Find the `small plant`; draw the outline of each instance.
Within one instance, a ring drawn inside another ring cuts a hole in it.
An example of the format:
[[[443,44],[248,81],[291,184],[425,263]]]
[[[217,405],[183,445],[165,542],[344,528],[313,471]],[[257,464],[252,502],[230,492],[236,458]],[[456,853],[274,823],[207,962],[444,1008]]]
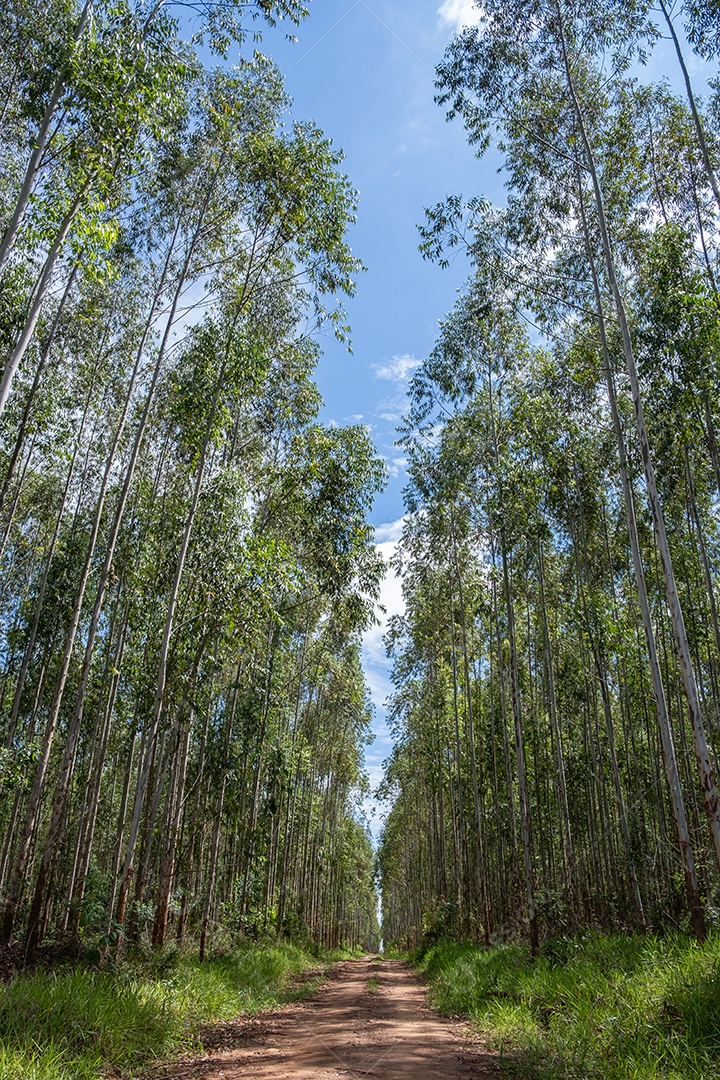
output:
[[[378,978],[373,976],[367,980],[367,989],[369,993],[375,995],[379,993],[380,984]]]

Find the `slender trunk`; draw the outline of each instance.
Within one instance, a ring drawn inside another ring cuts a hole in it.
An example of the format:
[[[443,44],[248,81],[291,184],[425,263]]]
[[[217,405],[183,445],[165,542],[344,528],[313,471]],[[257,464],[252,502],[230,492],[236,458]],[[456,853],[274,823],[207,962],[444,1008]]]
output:
[[[64,307],[73,285],[80,265],[76,263],[73,267],[67,281],[53,321],[52,326],[43,346],[40,359],[36,369],[32,385],[27,395],[14,446],[8,464],[0,493],[0,512],[2,511],[10,484],[12,480],[20,453],[27,434],[27,427],[32,407],[40,382],[41,377],[49,356],[61,318]]]
[[[712,414],[708,393],[704,393],[704,406],[705,422],[704,427],[708,449],[712,463],[718,494],[720,494],[720,458],[718,452],[714,420]]]
[[[117,830],[111,874],[112,889],[109,906],[108,936],[112,933],[116,936],[118,946],[120,941],[119,929],[122,924],[116,925],[113,915],[119,884],[118,877],[120,866],[125,827],[125,822],[129,800],[133,770],[138,727],[139,699],[137,699],[129,749],[117,826]],[[145,744],[145,733],[142,734],[140,749],[140,756],[141,760]]]
[[[693,477],[689,457],[687,443],[684,448],[684,456],[688,490],[689,510],[696,537],[703,570],[705,590],[708,602],[715,646],[718,657],[720,657],[720,627],[711,569],[698,508]]]
[[[10,539],[13,523],[15,519],[15,513],[23,488],[26,475],[36,447],[37,439],[37,432],[34,432],[30,441],[30,445],[25,456],[9,511],[6,517],[0,541],[0,559],[4,556],[7,545]]]
[[[58,107],[66,88],[66,81],[71,61],[67,61],[63,66],[58,75],[38,129],[31,143],[33,148],[17,200],[4,235],[0,244],[0,278],[4,270],[22,224],[47,144],[50,131]],[[93,0],[86,0],[75,28],[73,39],[73,53],[81,39],[92,12]]]
[[[511,697],[514,722],[516,761],[520,807],[521,829],[531,955],[536,956],[539,943],[537,916],[535,901],[535,879],[532,843],[532,826],[526,773],[521,692],[520,688],[515,617],[506,545],[503,529],[501,525],[499,535],[503,585],[510,652]],[[488,383],[492,444],[497,471],[500,478],[500,461],[493,399],[492,374],[488,371]]]
[[[227,777],[227,761],[232,739],[239,684],[242,667],[242,660],[238,665],[232,699],[226,722],[222,750],[220,784],[214,814],[210,858],[204,902],[200,938],[200,960],[203,961],[205,957],[208,931],[213,908],[220,848],[223,809]]]
[[[105,706],[99,744],[95,758],[86,812],[78,838],[78,849],[76,862],[70,884],[68,907],[68,925],[73,933],[78,932],[96,825],[100,803],[103,775],[112,723],[113,711],[118,690],[122,662],[128,625],[127,616],[121,631],[113,665],[113,673]]]
[[[458,558],[454,526],[453,521],[453,553],[458,589],[458,598],[460,610],[463,652],[464,680],[468,729],[468,740],[470,748],[471,773],[476,834],[475,838],[480,886],[485,944],[488,948],[490,944],[490,916],[487,890],[485,850],[480,801],[472,699],[472,691],[469,670],[465,605]]]
[[[657,650],[638,533],[634,499],[628,472],[625,444],[619,412],[599,283],[589,237],[581,186],[580,189],[580,208],[587,255],[592,277],[599,332],[608,396],[616,440],[628,535],[650,671],[664,761],[673,808],[673,813],[685,878],[686,888],[693,927],[697,938],[703,941],[706,935],[704,912],[695,868],[691,837],[689,831],[674,742]]]
[[[706,172],[717,204],[720,210],[720,187],[713,168],[701,119],[698,111],[692,86],[680,44],[671,17],[664,0],[659,0],[659,5],[669,30],[674,46],[683,77],[698,142]]]
[[[188,723],[183,728],[182,719],[180,721],[174,767],[172,772],[162,850],[158,874],[158,898],[152,934],[152,943],[155,948],[160,948],[164,945],[175,870],[175,862],[187,769],[193,714],[191,709]]]
[[[550,717],[555,751],[558,781],[558,791],[561,815],[559,824],[565,876],[569,894],[573,901],[573,906],[577,906],[577,879],[567,789],[564,754],[558,714],[551,640],[545,589],[544,556],[542,543],[538,543],[538,564],[546,671]]]
[[[503,738],[503,752],[512,848],[512,855],[516,897],[520,898],[522,894],[520,874],[520,866],[514,791],[514,782],[508,733],[506,678],[505,660],[503,654],[503,639],[499,617],[496,582],[493,576],[492,587],[492,595],[493,617],[498,658],[498,678],[500,689],[501,717]],[[494,536],[491,523],[490,532],[491,558],[493,568],[496,564],[496,550]]]
[[[74,471],[80,444],[80,436],[84,428],[87,411],[87,407],[81,424],[80,433],[74,447],[59,511],[50,544],[46,556],[40,585],[34,606],[33,621],[31,625],[15,687],[11,708],[6,747],[11,748],[14,737],[24,688],[36,643],[50,571],[66,509],[67,498]]]
[[[604,208],[604,200],[592,149],[575,89],[563,36],[562,43],[567,82],[594,192],[606,269],[621,333],[635,416],[636,431],[657,544],[680,668],[689,712],[705,807],[717,861],[720,866],[720,803],[713,773],[702,714],[700,699],[676,581],[646,428],[638,375],[630,330],[615,268],[614,255]]]
[[[76,215],[92,183],[91,176],[76,194],[70,208],[67,212],[48,254],[41,274],[34,291],[26,320],[14,349],[7,363],[0,381],[0,416],[5,408],[14,378],[32,338],[58,259]]]

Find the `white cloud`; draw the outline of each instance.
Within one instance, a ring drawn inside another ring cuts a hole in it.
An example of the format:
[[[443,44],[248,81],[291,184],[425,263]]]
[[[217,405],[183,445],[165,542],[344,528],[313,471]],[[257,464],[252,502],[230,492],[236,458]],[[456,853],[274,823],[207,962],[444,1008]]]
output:
[[[389,459],[386,455],[382,455],[388,471],[388,475],[393,479],[397,479],[405,475],[407,463],[408,465],[407,459],[403,458],[395,458]]]
[[[396,521],[389,523],[384,523],[375,527],[375,540],[378,545],[382,545],[388,543],[397,544],[401,537],[405,519],[401,518]]]
[[[374,703],[381,708],[385,700],[391,691],[391,685],[388,675],[389,663],[385,653],[383,639],[390,617],[405,612],[405,604],[402,594],[402,580],[389,566],[401,536],[404,520],[402,518],[394,522],[386,523],[376,527],[376,548],[388,566],[388,570],[382,582],[379,603],[386,611],[376,611],[379,622],[367,630],[363,637],[363,656],[365,669]]]
[[[388,471],[390,477],[395,479],[406,475],[406,468],[408,464],[408,459],[401,457],[394,457],[390,460],[387,456],[383,456],[383,460],[385,461]],[[389,418],[391,414],[383,414]],[[400,417],[394,418],[392,419],[400,419]]]
[[[479,25],[483,17],[480,9],[473,0],[444,0],[437,12],[445,24],[452,26],[453,30],[460,31],[463,27]]]
[[[387,364],[373,364],[376,378],[390,381],[398,385],[406,383],[413,372],[423,362],[410,354],[395,355]]]

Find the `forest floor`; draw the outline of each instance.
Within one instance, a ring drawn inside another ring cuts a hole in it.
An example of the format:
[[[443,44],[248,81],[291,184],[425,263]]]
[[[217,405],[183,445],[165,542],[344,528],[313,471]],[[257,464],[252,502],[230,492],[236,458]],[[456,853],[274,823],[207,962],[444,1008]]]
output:
[[[187,1058],[152,1072],[153,1080],[314,1080],[335,1078],[381,1080],[494,1080],[500,1075],[496,1060],[473,1035],[469,1027],[441,1016],[426,1004],[426,989],[407,962],[376,957],[345,961],[337,966],[330,980],[312,998],[251,1018],[244,1017],[212,1029],[204,1037],[206,1052],[202,1057]]]

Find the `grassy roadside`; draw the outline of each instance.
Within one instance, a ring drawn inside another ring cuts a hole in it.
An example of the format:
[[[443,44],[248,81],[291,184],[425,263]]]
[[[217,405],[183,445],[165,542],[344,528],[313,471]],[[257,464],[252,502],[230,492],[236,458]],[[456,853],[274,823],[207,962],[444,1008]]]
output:
[[[522,945],[505,945],[488,951],[471,944],[440,943],[413,959],[430,980],[432,1001],[444,1012],[466,1014],[493,1048],[500,1051],[504,1068],[529,1080],[714,1080],[720,1076],[720,934],[714,933],[703,947],[688,938],[591,934],[545,942],[535,963]]]
[[[107,1075],[130,1076],[150,1064],[197,1045],[197,1032],[210,1023],[229,1020],[241,1013],[252,1014],[282,1002],[303,997],[315,987],[313,983],[293,987],[293,979],[310,969],[341,959],[344,954],[325,954],[318,959],[292,944],[282,943],[253,947],[201,963],[192,957],[169,954],[155,956],[138,967],[118,967],[109,971],[72,968],[21,974],[0,991],[0,1080],[96,1080]]]

